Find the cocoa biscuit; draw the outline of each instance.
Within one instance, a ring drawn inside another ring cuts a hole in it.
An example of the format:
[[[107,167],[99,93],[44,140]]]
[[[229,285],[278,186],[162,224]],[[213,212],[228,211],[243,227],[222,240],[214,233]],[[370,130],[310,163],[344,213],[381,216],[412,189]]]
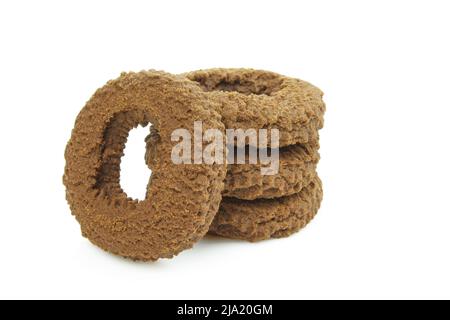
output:
[[[73,214],[81,225],[82,234],[95,244],[105,250],[118,255],[136,260],[155,260],[159,258],[169,258],[190,247],[206,233],[218,209],[227,166],[219,164],[205,165],[174,164],[171,159],[171,133],[176,129],[183,128],[193,134],[193,120],[203,120],[203,131],[211,128],[225,130],[219,114],[214,111],[204,93],[183,78],[155,71],[123,74],[117,79],[110,81],[93,95],[78,116],[65,152],[66,166],[63,180],[66,187],[66,196]],[[149,121],[158,129],[160,139],[157,144],[160,152],[149,183],[147,198],[142,201],[132,200],[120,187],[120,162],[129,131],[140,124],[145,126]]]
[[[232,197],[245,200],[252,200],[260,198],[268,199],[291,195],[298,192],[310,183],[316,175],[315,169],[320,157],[318,151],[318,146],[307,144],[305,145],[293,145],[281,148],[279,151],[279,172],[274,175],[261,175],[261,169],[262,165],[258,160],[258,164],[249,164],[248,148],[245,150],[246,154],[245,164],[229,164],[227,174],[225,180],[225,187],[222,195],[226,197]],[[153,168],[158,160],[158,152],[156,146],[160,138],[156,129],[151,126],[150,133],[146,138],[146,147],[145,160],[149,168]],[[237,148],[233,154],[237,155]]]
[[[320,157],[318,151],[318,147],[307,145],[293,145],[281,148],[279,151],[279,170],[277,174],[271,175],[261,175],[261,168],[262,166],[260,162],[256,164],[249,164],[247,159],[245,164],[229,164],[225,182],[225,188],[222,194],[225,197],[232,197],[244,200],[252,200],[261,198],[268,199],[281,197],[291,195],[297,193],[310,183],[316,175],[315,170]]]
[[[307,82],[267,71],[248,69],[207,69],[182,74],[197,84],[214,99],[221,102],[220,112],[227,129],[279,129],[280,133],[279,147],[295,144],[314,143],[318,138],[318,129],[322,128],[325,105],[322,99],[323,94],[321,90]]]
[[[252,242],[273,238],[286,237],[298,231],[309,223],[315,216],[320,206],[323,193],[320,179],[316,176],[311,183],[304,188],[298,193],[284,197],[272,199],[261,199],[249,201],[232,198],[223,198],[219,211],[210,227],[209,233],[229,238],[246,240]]]

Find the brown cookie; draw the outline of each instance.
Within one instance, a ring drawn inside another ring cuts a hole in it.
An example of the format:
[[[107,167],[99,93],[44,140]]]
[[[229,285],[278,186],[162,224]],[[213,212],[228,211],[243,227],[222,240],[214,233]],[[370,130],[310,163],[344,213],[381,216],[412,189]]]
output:
[[[228,169],[225,181],[225,188],[222,195],[225,197],[232,197],[245,200],[252,200],[261,198],[268,199],[281,197],[291,195],[297,193],[310,183],[316,175],[315,170],[320,157],[318,151],[318,147],[308,145],[293,145],[281,148],[279,151],[279,172],[273,175],[261,175],[261,163],[253,164],[249,164],[247,160],[245,164],[234,164],[228,165]]]
[[[322,99],[323,94],[321,90],[307,82],[266,71],[249,69],[207,69],[182,74],[194,82],[209,94],[211,98],[221,102],[220,112],[227,129],[279,129],[280,133],[279,147],[302,143],[315,143],[318,139],[318,129],[322,128],[325,105]]]
[[[274,175],[261,175],[261,169],[262,165],[259,161],[255,164],[249,164],[249,152],[247,147],[245,164],[229,164],[225,182],[225,187],[222,195],[226,197],[232,197],[245,200],[252,200],[260,198],[268,199],[291,195],[298,192],[310,183],[316,175],[315,169],[320,157],[318,151],[318,147],[307,144],[305,145],[293,145],[281,148],[279,151],[279,172]],[[159,156],[156,146],[160,138],[156,129],[151,126],[150,133],[146,139],[146,147],[145,159],[147,164],[151,169],[155,166]],[[238,150],[235,150],[235,156]]]
[[[136,260],[155,260],[159,258],[169,258],[190,247],[206,233],[218,209],[227,166],[218,164],[206,165],[174,164],[171,159],[171,133],[176,129],[183,128],[193,134],[193,120],[203,120],[203,131],[212,128],[224,131],[224,126],[204,92],[184,78],[154,71],[145,72],[122,74],[118,79],[110,81],[93,95],[78,116],[65,152],[66,164],[64,178],[67,199],[73,213],[81,226],[82,234],[95,244],[107,251]],[[148,189],[148,197],[142,201],[130,199],[120,187],[120,163],[129,130],[140,124],[146,125],[150,121],[158,130],[160,139],[156,144],[160,151],[157,165],[153,169]]]
[[[309,223],[315,216],[320,206],[323,193],[320,179],[316,176],[311,183],[296,194],[280,198],[270,199],[261,199],[249,201],[232,198],[223,198],[220,208],[210,228],[209,233],[229,238],[240,239],[253,242],[273,238],[286,237],[298,231]]]

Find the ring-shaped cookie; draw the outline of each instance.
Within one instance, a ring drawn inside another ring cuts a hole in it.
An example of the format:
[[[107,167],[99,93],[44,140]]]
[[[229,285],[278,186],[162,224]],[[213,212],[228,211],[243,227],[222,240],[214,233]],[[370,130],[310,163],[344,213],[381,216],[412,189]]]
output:
[[[268,71],[248,69],[222,69],[218,68],[190,72],[182,75],[194,82],[210,95],[211,99],[219,100],[221,104],[219,111],[222,116],[226,129],[278,129],[280,133],[279,147],[295,144],[314,143],[318,140],[318,129],[322,128],[325,105],[322,99],[323,94],[321,90],[307,82]],[[247,144],[253,144],[250,140]]]
[[[322,187],[320,179],[316,176],[311,183],[296,194],[284,197],[272,199],[260,199],[251,201],[241,200],[233,198],[223,198],[220,208],[210,228],[209,233],[228,238],[239,239],[254,242],[274,238],[286,237],[298,231],[304,227],[314,218],[320,207],[323,194]]]
[[[212,129],[224,130],[220,117],[211,107],[203,92],[183,78],[156,71],[123,74],[117,79],[109,82],[95,93],[78,116],[65,152],[66,164],[64,178],[67,199],[73,213],[81,226],[82,234],[95,244],[107,251],[136,260],[155,260],[159,258],[169,258],[190,247],[206,233],[220,203],[226,166],[221,164],[174,164],[171,160],[171,133],[176,129],[184,128],[193,134],[193,120],[203,121],[203,130]],[[140,124],[144,125],[150,121],[160,132],[159,149],[165,151],[159,153],[158,165],[154,167],[148,188],[148,196],[144,201],[130,200],[120,186],[120,162],[129,131]]]
[[[225,197],[232,197],[244,200],[265,199],[277,198],[291,195],[301,191],[305,187],[313,180],[316,175],[316,167],[320,158],[317,147],[308,145],[293,145],[280,148],[279,153],[278,173],[271,175],[262,175],[261,170],[264,166],[259,162],[255,164],[249,163],[247,159],[245,164],[229,164],[225,182],[225,187],[222,195]]]

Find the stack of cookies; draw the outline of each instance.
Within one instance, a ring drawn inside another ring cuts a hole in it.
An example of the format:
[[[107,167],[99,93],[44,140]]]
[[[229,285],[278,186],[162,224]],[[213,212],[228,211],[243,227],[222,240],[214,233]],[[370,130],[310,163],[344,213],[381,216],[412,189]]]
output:
[[[288,236],[298,231],[310,222],[316,214],[320,206],[322,198],[322,186],[316,171],[316,166],[319,160],[319,139],[318,130],[322,128],[325,109],[321,90],[306,82],[270,72],[250,69],[210,69],[187,73],[182,75],[199,86],[208,95],[210,100],[219,102],[217,108],[227,129],[257,130],[262,129],[272,130],[277,129],[279,133],[279,140],[276,146],[279,152],[279,164],[276,172],[272,174],[262,174],[262,163],[229,164],[227,172],[221,205],[209,229],[209,233],[229,238],[257,241]],[[147,141],[146,161],[151,168],[152,150],[158,139],[158,133],[152,129]],[[253,145],[250,140],[246,141],[248,154],[250,148],[258,148],[262,145]]]
[[[324,105],[321,91],[309,83],[270,72],[247,69],[214,69],[175,75],[155,70],[125,73],[98,89],[79,113],[65,151],[66,163],[63,180],[70,209],[80,225],[83,236],[106,251],[135,260],[152,261],[162,258],[170,258],[191,247],[209,232],[224,237],[254,241],[288,236],[305,226],[317,214],[322,198],[322,186],[315,169],[319,158],[318,130],[323,126]],[[140,201],[129,197],[120,184],[120,165],[129,132],[134,126],[152,124],[147,141],[146,161],[152,172],[145,199]],[[182,132],[183,157],[178,157],[174,136]],[[210,143],[208,133],[220,138],[218,144]],[[228,161],[224,161],[224,147],[228,147]],[[234,162],[234,153],[243,156]]]

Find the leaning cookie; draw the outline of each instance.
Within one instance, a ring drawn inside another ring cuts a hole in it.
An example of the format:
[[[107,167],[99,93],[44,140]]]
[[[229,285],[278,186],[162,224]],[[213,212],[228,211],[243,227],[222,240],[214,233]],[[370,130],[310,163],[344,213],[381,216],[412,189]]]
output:
[[[254,242],[272,238],[286,237],[298,231],[309,223],[314,217],[319,209],[323,195],[321,183],[320,179],[316,176],[310,184],[304,188],[298,193],[290,196],[273,199],[261,199],[250,201],[228,198],[223,198],[219,211],[210,227],[209,233],[229,238],[239,239]]]
[[[206,233],[219,207],[227,166],[220,164],[202,165],[174,164],[171,158],[171,134],[174,130],[182,128],[193,134],[193,119],[203,120],[203,130],[214,129],[225,130],[219,116],[210,106],[212,102],[207,100],[204,93],[183,78],[156,71],[144,72],[123,74],[117,79],[109,82],[95,93],[79,114],[65,152],[66,164],[64,178],[67,199],[72,211],[81,226],[82,234],[99,247],[114,254],[137,260],[155,260],[159,258],[170,258],[184,250],[189,248]],[[153,169],[147,197],[144,201],[131,200],[120,186],[120,162],[129,131],[140,124],[146,125],[149,121],[157,127],[160,139],[157,144],[159,151],[157,164]]]
[[[249,164],[249,154],[248,147],[245,151],[245,164],[229,164],[225,182],[225,187],[222,195],[226,197],[232,197],[245,200],[252,200],[261,198],[268,199],[281,197],[291,195],[297,193],[310,183],[316,175],[316,166],[320,158],[317,146],[308,144],[304,145],[294,145],[281,148],[279,150],[278,172],[272,175],[262,175],[262,168],[268,166],[261,164],[260,160],[255,164]],[[152,126],[150,129],[150,133],[146,138],[146,146],[145,161],[151,170],[157,163],[159,157],[157,148],[155,147],[160,139],[159,135],[156,129]],[[237,147],[233,153],[237,156]]]
[[[321,90],[307,82],[267,71],[248,69],[206,69],[182,74],[195,83],[210,95],[210,99],[221,101],[220,113],[227,129],[278,129],[280,133],[279,147],[301,143],[314,143],[318,138],[318,129],[322,128],[325,105],[322,99],[323,94]],[[256,146],[249,140],[247,143]]]

